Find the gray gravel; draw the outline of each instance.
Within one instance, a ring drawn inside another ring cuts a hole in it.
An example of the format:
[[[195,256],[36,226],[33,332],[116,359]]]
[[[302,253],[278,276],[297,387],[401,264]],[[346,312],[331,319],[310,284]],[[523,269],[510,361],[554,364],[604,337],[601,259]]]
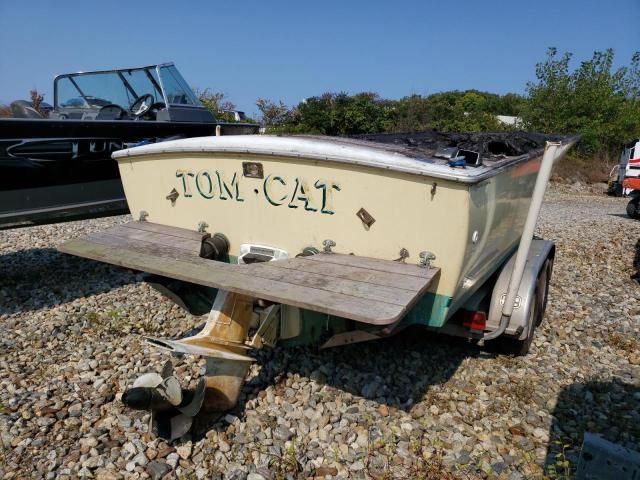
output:
[[[411,330],[389,340],[320,352],[310,349],[259,351],[259,362],[252,368],[238,408],[200,428],[204,435],[166,444],[147,433],[148,415],[124,409],[118,398],[140,373],[159,369],[167,356],[139,342],[140,333],[174,337],[203,321],[188,315],[140,282],[141,275],[57,253],[53,247],[64,240],[129,220],[125,216],[0,232],[0,478],[221,478],[259,480],[281,478],[538,478],[573,468],[584,431],[592,431],[637,450],[640,442],[640,223],[623,217],[625,200],[596,195],[574,187],[553,187],[547,195],[538,233],[557,242],[558,250],[546,319],[527,358],[506,357],[483,352],[461,341]],[[188,381],[197,378],[203,361],[185,358],[177,370]]]

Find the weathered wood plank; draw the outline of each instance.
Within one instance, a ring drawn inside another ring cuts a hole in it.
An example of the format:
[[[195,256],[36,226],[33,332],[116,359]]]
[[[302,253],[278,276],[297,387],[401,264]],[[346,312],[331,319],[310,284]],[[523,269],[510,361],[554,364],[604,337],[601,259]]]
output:
[[[415,291],[419,289],[424,282],[424,278],[429,276],[422,277],[408,276],[391,272],[384,272],[380,270],[373,270],[353,266],[353,262],[349,265],[335,263],[321,262],[316,262],[308,260],[310,257],[299,257],[292,259],[282,260],[274,263],[273,267],[291,269],[324,275],[329,277],[340,278],[377,285],[403,289],[411,291]]]
[[[176,247],[159,244],[143,240],[122,237],[103,232],[104,233],[93,233],[81,238],[87,241],[106,246],[123,249],[121,251],[131,251],[154,255],[161,258],[168,258],[182,261],[186,264],[193,264],[195,265],[202,264],[202,261],[209,261],[187,251]],[[227,268],[232,266],[221,262]],[[111,263],[105,257],[104,261]]]
[[[278,268],[274,265],[279,261],[238,267],[248,274],[262,278],[309,287],[371,300],[373,302],[382,302],[403,306],[412,299],[416,292],[402,289],[377,285],[311,273],[299,270]]]
[[[406,311],[407,307],[369,300],[324,290],[254,277],[235,271],[239,267],[203,259],[201,265],[133,250],[124,249],[120,246],[112,246],[76,238],[58,247],[60,251],[125,267],[212,287],[286,304],[367,323],[382,325],[393,323],[401,318]]]
[[[367,257],[363,257],[352,255],[336,254],[338,253],[326,254],[322,254],[324,253],[303,258],[318,262],[333,263],[341,265],[347,265],[390,273],[420,277],[429,277],[428,269],[414,265],[388,260],[384,260]]]
[[[196,255],[199,255],[202,244],[200,240],[196,240],[178,237],[162,233],[126,227],[127,226],[115,226],[108,229],[105,233],[115,236],[154,243],[171,247],[190,252]]]
[[[211,234],[198,232],[194,230],[190,230],[171,226],[163,225],[145,221],[143,222],[134,221],[121,225],[127,228],[135,229],[164,234],[186,239],[194,240],[200,242],[205,238],[211,237]]]
[[[424,285],[424,281],[411,290],[383,286],[323,275],[293,269],[285,269],[279,268],[279,264],[289,260],[248,265],[231,265],[221,262],[216,262],[191,255],[185,255],[182,250],[146,242],[142,243],[131,243],[129,239],[110,234],[110,229],[109,234],[105,233],[90,234],[85,239],[103,245],[141,253],[150,254],[157,258],[163,258],[179,260],[189,265],[204,265],[219,270],[238,273],[268,280],[274,280],[295,285],[300,285],[367,299],[376,302],[390,303],[402,306],[409,302]],[[292,259],[292,263],[305,264],[303,258]]]
[[[129,268],[277,302],[373,324],[384,325],[397,321],[422,297],[439,271],[437,268],[427,269],[384,260],[337,254],[295,258],[274,262],[246,265],[232,265],[199,257],[200,241],[210,235],[146,222],[132,222],[128,224],[113,227],[102,233],[95,233],[65,243],[59,247],[60,251]]]

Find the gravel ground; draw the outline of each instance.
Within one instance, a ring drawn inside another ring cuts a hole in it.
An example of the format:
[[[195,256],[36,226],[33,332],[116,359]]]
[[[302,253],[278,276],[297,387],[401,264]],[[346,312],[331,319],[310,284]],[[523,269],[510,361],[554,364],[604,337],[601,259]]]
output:
[[[140,373],[159,369],[167,356],[139,342],[139,335],[177,336],[203,321],[187,315],[140,281],[141,275],[57,253],[53,247],[64,240],[128,220],[125,216],[0,232],[0,478],[224,478],[256,480],[282,478],[535,478],[563,476],[574,466],[584,431],[599,432],[611,440],[639,450],[640,431],[640,223],[623,217],[625,201],[574,189],[554,186],[547,195],[538,233],[557,242],[558,250],[546,318],[526,359],[487,354],[461,341],[413,330],[384,341],[319,352],[309,349],[260,351],[237,408],[214,422],[204,435],[168,444],[147,434],[148,415],[124,409],[118,397]],[[196,377],[203,364],[196,359],[184,359],[177,370],[188,380]]]

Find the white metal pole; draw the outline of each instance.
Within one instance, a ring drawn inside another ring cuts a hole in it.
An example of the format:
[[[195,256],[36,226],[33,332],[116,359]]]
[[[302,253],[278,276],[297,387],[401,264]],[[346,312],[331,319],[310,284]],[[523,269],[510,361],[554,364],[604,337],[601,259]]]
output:
[[[547,142],[536,181],[530,205],[515,260],[502,311],[502,315],[499,326],[496,330],[484,336],[482,340],[490,340],[499,336],[506,330],[514,308],[515,301],[522,279],[537,220],[551,173],[555,160],[561,157],[575,143],[571,141],[566,144],[559,142]]]

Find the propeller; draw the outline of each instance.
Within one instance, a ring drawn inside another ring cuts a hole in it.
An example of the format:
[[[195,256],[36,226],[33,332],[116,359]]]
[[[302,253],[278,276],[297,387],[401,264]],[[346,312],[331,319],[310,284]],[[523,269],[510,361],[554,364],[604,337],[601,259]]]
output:
[[[194,390],[183,390],[178,379],[174,376],[172,361],[167,361],[163,367],[161,374],[155,373],[147,373],[142,375],[133,383],[132,387],[123,393],[122,402],[127,406],[136,410],[146,410],[151,412],[151,419],[150,430],[165,439],[173,440],[181,437],[189,431],[193,423],[193,419],[201,409],[205,395],[205,381],[202,377]]]

